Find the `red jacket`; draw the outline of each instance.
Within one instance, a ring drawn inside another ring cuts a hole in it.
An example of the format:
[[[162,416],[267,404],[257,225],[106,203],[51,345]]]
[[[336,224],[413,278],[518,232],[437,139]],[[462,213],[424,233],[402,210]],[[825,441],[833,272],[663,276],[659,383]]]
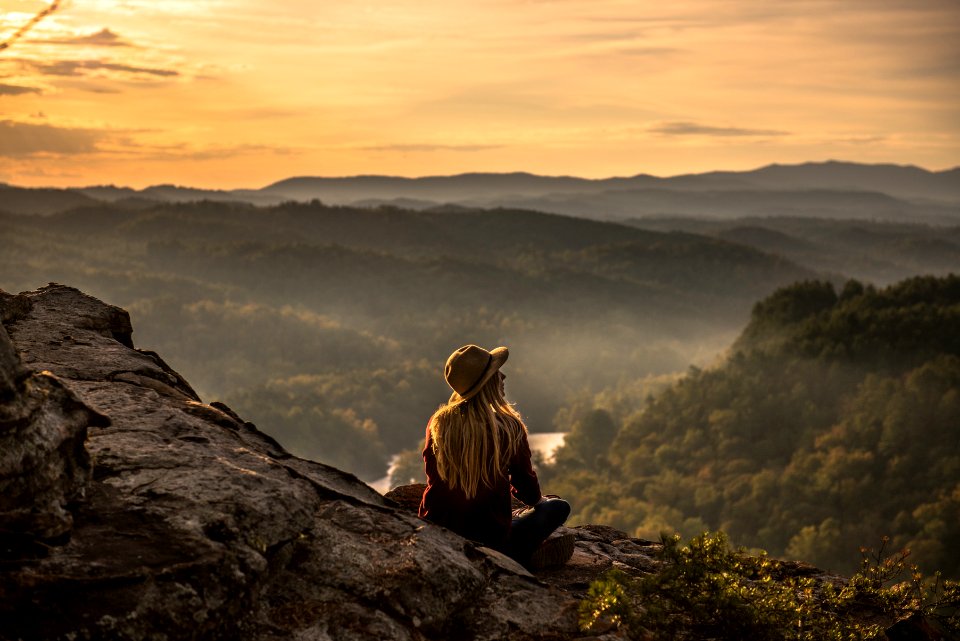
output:
[[[503,549],[511,526],[511,493],[524,503],[533,506],[541,500],[541,493],[538,478],[532,466],[530,449],[525,429],[522,434],[520,443],[508,466],[508,477],[502,475],[492,488],[481,483],[474,498],[468,499],[461,488],[453,489],[439,476],[436,458],[433,452],[431,431],[428,423],[423,453],[427,483],[419,509],[419,516],[446,527],[463,536],[497,549]]]

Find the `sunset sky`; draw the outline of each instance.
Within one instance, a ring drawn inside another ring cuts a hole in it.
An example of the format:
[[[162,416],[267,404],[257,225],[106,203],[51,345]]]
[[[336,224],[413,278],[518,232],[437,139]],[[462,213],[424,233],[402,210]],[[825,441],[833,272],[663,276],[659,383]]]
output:
[[[644,173],[662,175],[830,159],[911,164],[938,170],[960,165],[960,3],[955,0],[718,0],[367,0],[70,0],[0,55],[0,183],[60,186],[110,183],[139,187],[161,183],[223,188],[258,187],[294,175],[390,174],[412,176],[481,171],[518,171],[598,177]],[[50,3],[27,0],[0,0],[0,41]]]

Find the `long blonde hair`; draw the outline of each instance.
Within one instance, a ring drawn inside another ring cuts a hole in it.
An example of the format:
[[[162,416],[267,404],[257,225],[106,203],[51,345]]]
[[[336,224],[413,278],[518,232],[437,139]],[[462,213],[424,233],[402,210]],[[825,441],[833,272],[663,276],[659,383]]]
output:
[[[526,429],[519,413],[505,400],[500,387],[500,376],[493,376],[476,395],[464,401],[455,392],[446,404],[440,407],[431,418],[430,425],[433,452],[437,461],[439,475],[450,487],[462,489],[468,499],[476,495],[481,483],[488,487],[494,487],[496,481],[506,475],[508,463],[514,454]]]

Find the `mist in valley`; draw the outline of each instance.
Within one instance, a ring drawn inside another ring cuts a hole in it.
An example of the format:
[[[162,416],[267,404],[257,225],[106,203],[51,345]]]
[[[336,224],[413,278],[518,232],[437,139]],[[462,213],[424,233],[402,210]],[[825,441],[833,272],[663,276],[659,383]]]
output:
[[[924,453],[907,448],[903,439],[936,425],[947,436],[955,429],[957,382],[952,378],[959,347],[948,339],[960,302],[951,276],[960,266],[960,226],[928,222],[782,216],[722,219],[667,216],[609,221],[515,209],[327,205],[317,200],[264,205],[233,201],[95,200],[80,205],[45,191],[34,213],[0,213],[0,288],[14,293],[57,280],[129,310],[137,347],[156,351],[209,401],[219,400],[278,439],[292,453],[343,468],[372,483],[392,471],[383,487],[422,480],[421,446],[426,419],[450,395],[441,373],[448,354],[463,343],[511,347],[506,390],[534,433],[567,433],[555,459],[537,454],[545,489],[567,495],[575,505],[572,522],[604,522],[649,539],[663,529],[694,535],[705,529],[725,529],[736,541],[842,568],[875,529],[886,529],[952,573],[955,561],[923,530],[955,508],[947,478],[956,478],[956,453],[949,447],[914,494],[896,485]],[[891,393],[906,408],[940,393],[937,414],[926,422],[901,420],[905,412],[870,400]],[[897,497],[871,513],[889,528],[856,512],[884,477],[884,492]],[[757,514],[779,514],[799,488],[817,490],[792,516],[763,521]],[[918,274],[946,277],[942,284],[904,286],[888,296],[881,288]],[[914,452],[908,467],[889,468],[897,449]],[[889,426],[871,436],[852,427],[865,421]],[[837,321],[813,323],[830,309]]]
[[[51,281],[64,282],[131,311],[137,346],[157,351],[189,379],[205,400],[224,400],[250,420],[266,427],[295,453],[343,467],[369,479],[380,477],[390,454],[417,444],[428,416],[448,395],[441,368],[450,351],[467,342],[511,348],[509,393],[534,431],[567,430],[554,419],[568,397],[709,362],[728,344],[746,318],[753,300],[779,285],[813,273],[776,258],[704,237],[652,233],[620,226],[528,212],[480,212],[454,216],[387,209],[371,210],[292,204],[270,208],[203,202],[133,210],[106,204],[45,216],[4,216],[1,287],[9,292],[31,289]]]

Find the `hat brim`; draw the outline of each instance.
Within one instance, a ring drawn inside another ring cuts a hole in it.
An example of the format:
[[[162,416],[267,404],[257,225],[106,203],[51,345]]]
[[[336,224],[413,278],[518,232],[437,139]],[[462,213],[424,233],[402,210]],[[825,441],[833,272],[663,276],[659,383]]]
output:
[[[480,378],[468,391],[463,394],[455,393],[462,400],[467,400],[477,394],[490,379],[503,365],[507,361],[509,354],[508,348],[501,346],[490,351],[491,359]]]

